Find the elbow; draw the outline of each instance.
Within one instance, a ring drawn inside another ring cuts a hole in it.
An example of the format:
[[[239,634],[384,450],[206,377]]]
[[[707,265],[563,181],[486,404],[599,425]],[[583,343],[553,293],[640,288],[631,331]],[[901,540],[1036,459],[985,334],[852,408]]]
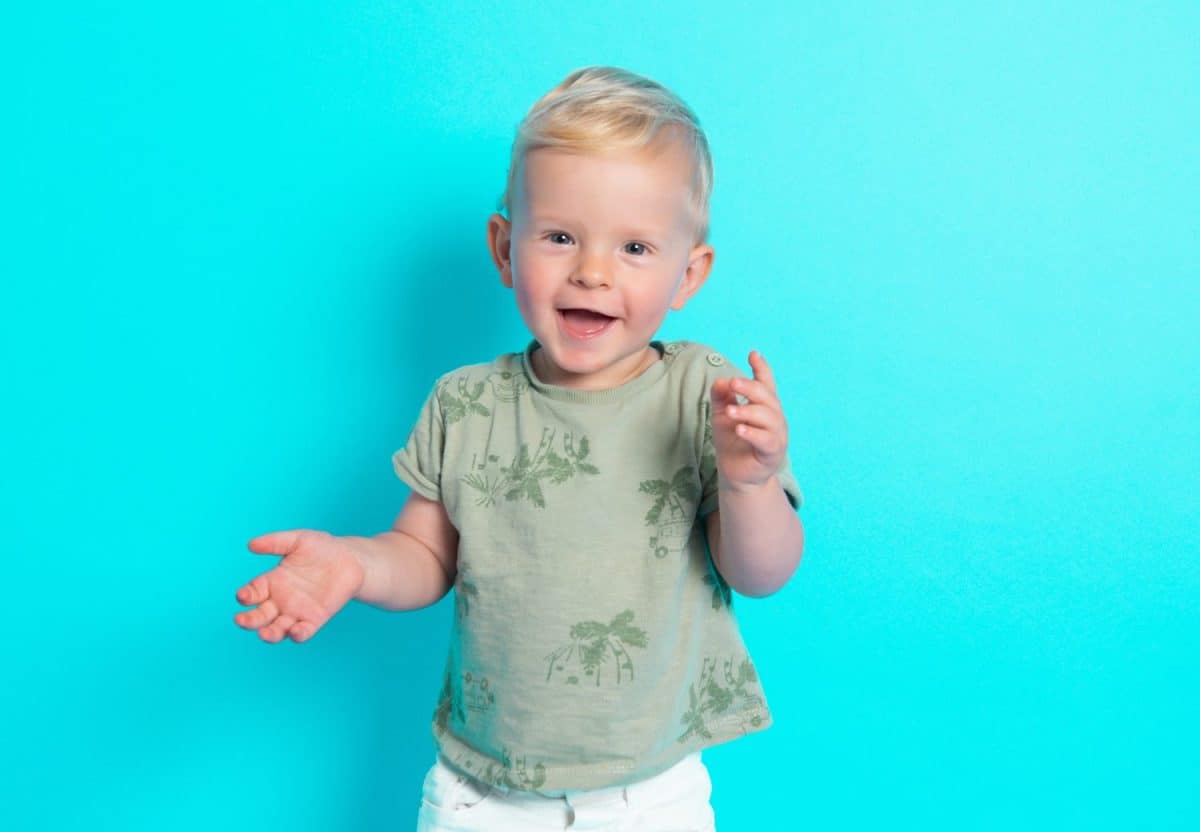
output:
[[[792,557],[784,558],[773,564],[755,569],[731,570],[727,571],[721,570],[720,563],[715,564],[730,587],[740,595],[753,598],[763,598],[773,595],[785,586],[794,574],[800,563],[802,551],[796,551]]]
[[[794,573],[794,567],[781,574],[765,574],[749,576],[743,576],[735,583],[731,581],[730,586],[740,595],[752,598],[766,598],[776,593],[786,585]]]
[[[757,599],[766,598],[776,593],[783,585],[765,585],[761,586],[753,585],[735,586],[731,584],[732,589],[742,596]]]

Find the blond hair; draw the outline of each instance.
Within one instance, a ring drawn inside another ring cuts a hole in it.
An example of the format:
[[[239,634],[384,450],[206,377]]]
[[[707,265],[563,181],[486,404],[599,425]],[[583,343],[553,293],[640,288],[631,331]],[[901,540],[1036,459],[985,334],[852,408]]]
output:
[[[640,150],[651,146],[667,129],[689,154],[693,166],[689,205],[697,242],[705,242],[709,232],[709,202],[713,180],[713,165],[706,137],[694,112],[675,94],[655,81],[624,69],[604,66],[592,66],[573,71],[535,103],[518,126],[512,147],[505,191],[496,207],[512,217],[512,200],[518,171],[527,153],[538,148],[549,147],[577,153],[592,153],[616,150]]]

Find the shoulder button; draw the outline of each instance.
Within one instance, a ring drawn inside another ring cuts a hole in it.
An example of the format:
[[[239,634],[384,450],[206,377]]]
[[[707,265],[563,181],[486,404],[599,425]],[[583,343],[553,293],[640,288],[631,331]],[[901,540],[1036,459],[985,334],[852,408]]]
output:
[[[719,367],[725,364],[726,362],[724,357],[717,353],[709,353],[706,357],[707,362],[712,366]]]

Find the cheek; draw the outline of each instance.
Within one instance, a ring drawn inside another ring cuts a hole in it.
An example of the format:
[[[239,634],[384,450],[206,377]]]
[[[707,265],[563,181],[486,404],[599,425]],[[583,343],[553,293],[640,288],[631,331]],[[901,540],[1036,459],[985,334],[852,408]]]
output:
[[[526,281],[518,279],[514,284],[516,299],[518,306],[523,310],[528,310],[533,308],[537,305],[536,301],[537,295]]]
[[[650,318],[658,316],[661,312],[663,315],[674,297],[679,282],[668,278],[660,278],[640,284],[628,297],[631,304],[639,313],[640,317]]]
[[[535,270],[514,261],[513,286],[518,305],[523,309],[529,309],[539,304],[546,297],[545,281],[540,279],[538,274]]]
[[[555,287],[555,269],[553,263],[548,263],[545,259],[529,253],[518,253],[513,258],[513,274],[515,285],[527,296],[543,296],[552,292]]]
[[[517,252],[514,256],[512,262],[514,277],[519,283],[528,285],[537,283],[542,272],[538,258],[531,256],[526,252]]]

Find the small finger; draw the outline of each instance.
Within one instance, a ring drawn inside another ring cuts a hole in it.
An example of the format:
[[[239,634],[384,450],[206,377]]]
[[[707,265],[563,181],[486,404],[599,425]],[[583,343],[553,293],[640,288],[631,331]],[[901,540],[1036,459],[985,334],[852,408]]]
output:
[[[295,618],[289,615],[281,615],[267,627],[260,630],[259,635],[265,641],[272,643],[276,643],[280,641],[284,638],[291,627],[296,623]]]
[[[288,630],[288,635],[295,643],[301,643],[308,640],[316,632],[316,628],[312,623],[302,620],[297,622]]]
[[[734,380],[730,377],[723,377],[715,380],[712,385],[710,392],[711,401],[714,409],[718,409],[722,408],[728,404],[736,403],[736,395],[732,389],[731,382]]]
[[[253,610],[235,614],[235,623],[246,629],[258,630],[268,625],[278,617],[279,613],[278,607],[272,599],[268,599],[259,606]]]
[[[737,436],[750,444],[761,455],[769,457],[774,455],[779,451],[780,445],[777,437],[774,432],[744,424],[738,424],[735,429]]]
[[[760,352],[753,350],[750,354],[748,359],[753,372],[754,378],[766,385],[772,393],[776,393],[776,384],[774,375],[772,370]]]
[[[743,405],[727,405],[724,412],[732,420],[768,430],[778,430],[781,422],[779,411],[768,406],[759,404],[747,404]]]
[[[779,406],[778,399],[773,390],[760,380],[738,377],[731,380],[731,388],[734,393],[741,396],[754,403],[777,407]]]

